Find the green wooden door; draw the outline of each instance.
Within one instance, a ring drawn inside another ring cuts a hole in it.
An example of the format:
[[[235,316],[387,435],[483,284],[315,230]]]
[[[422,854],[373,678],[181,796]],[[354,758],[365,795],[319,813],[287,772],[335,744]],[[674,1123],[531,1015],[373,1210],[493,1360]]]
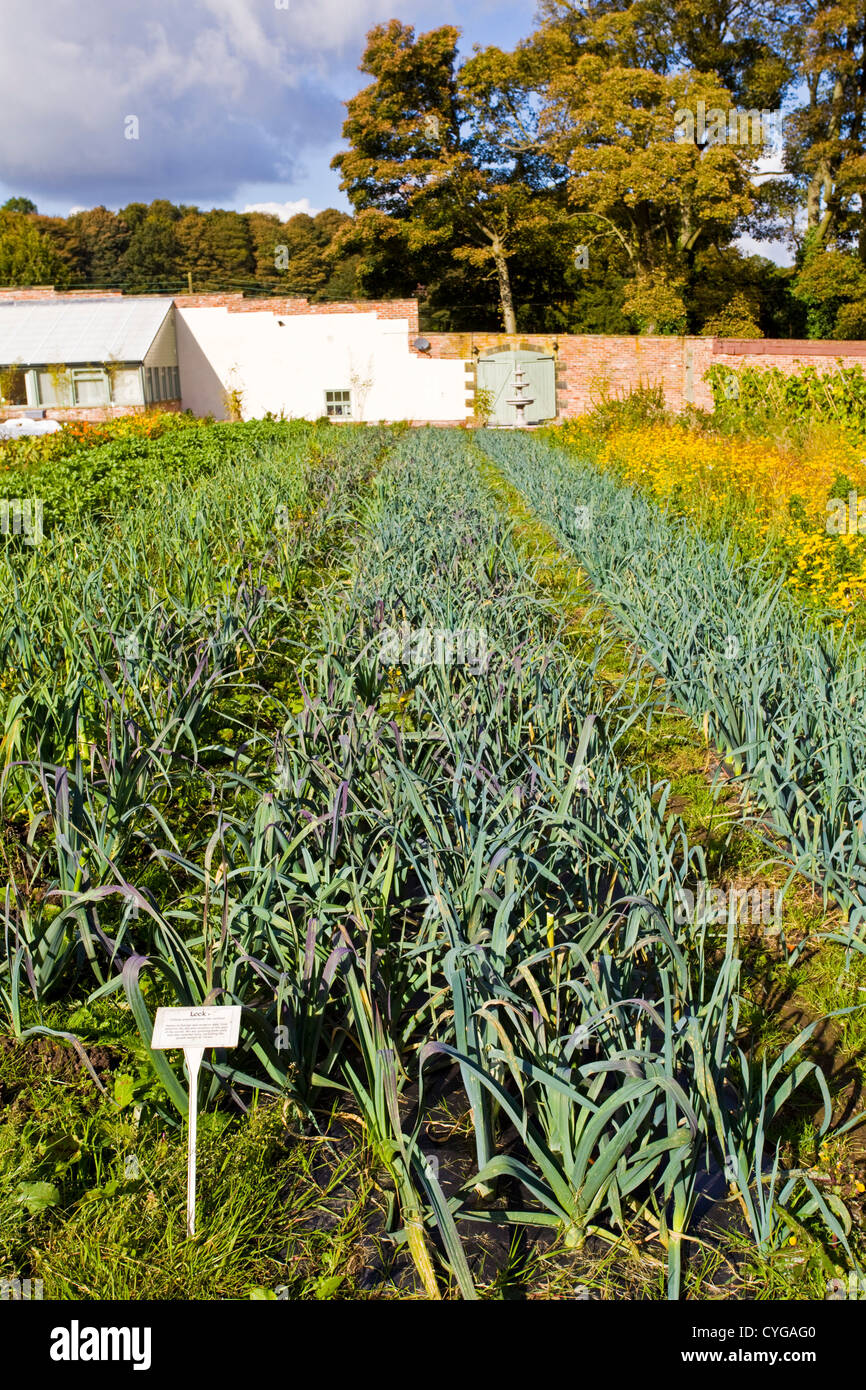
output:
[[[478,360],[477,367],[478,388],[491,391],[493,402],[490,424],[515,425],[517,418],[515,406],[508,404],[508,398],[514,395],[514,372],[518,361],[522,364],[524,372],[524,398],[533,398],[525,413],[526,422],[530,424],[556,418],[556,385],[555,362],[553,357],[527,351],[515,351],[495,354]]]

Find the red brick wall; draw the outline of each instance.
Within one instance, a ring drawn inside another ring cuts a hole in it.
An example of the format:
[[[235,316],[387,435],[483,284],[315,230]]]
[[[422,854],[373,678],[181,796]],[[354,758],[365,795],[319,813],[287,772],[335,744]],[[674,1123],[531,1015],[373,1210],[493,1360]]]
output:
[[[147,406],[133,405],[100,406],[88,407],[56,407],[48,406],[44,408],[24,407],[0,407],[0,421],[25,416],[38,419],[40,412],[43,418],[61,421],[80,421],[97,422],[150,411],[182,412],[181,400],[168,400]]]
[[[410,335],[418,336],[418,300],[351,301],[311,303],[305,298],[270,297],[246,298],[239,292],[147,296],[173,299],[180,307],[221,307],[233,312],[271,312],[281,316],[362,313],[374,312],[379,319],[408,319]],[[76,300],[84,298],[122,298],[124,292],[88,289],[65,292],[46,287],[0,288],[0,300]]]
[[[10,300],[25,300],[99,298],[123,298],[122,291],[86,289],[69,292],[57,291],[51,286],[21,288],[17,287],[5,288],[0,287],[0,299]]]
[[[866,342],[831,342],[791,340],[738,340],[703,337],[572,335],[559,334],[511,335],[492,333],[427,333],[431,351],[415,355],[439,358],[461,358],[473,363],[490,353],[521,349],[555,356],[557,364],[557,402],[559,414],[568,419],[590,409],[605,388],[614,396],[642,385],[662,385],[668,406],[677,411],[690,403],[709,410],[713,408],[712,392],[703,378],[707,368],[716,363],[732,367],[764,365],[795,374],[807,363],[823,371],[832,370],[838,362],[847,367],[859,361],[866,368]]]
[[[226,308],[230,312],[269,312],[284,317],[299,315],[318,315],[374,312],[379,319],[409,319],[409,335],[418,335],[418,300],[355,301],[310,303],[306,298],[244,298],[241,293],[174,295],[175,303],[181,308],[218,307]]]

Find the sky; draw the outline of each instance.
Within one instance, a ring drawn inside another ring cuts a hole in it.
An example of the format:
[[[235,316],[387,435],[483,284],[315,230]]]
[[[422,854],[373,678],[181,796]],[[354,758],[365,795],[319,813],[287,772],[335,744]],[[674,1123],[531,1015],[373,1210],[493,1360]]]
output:
[[[144,0],[39,0],[2,0],[4,37],[0,59],[0,204],[9,196],[29,196],[42,212],[57,216],[101,204],[116,209],[130,202],[163,198],[199,206],[274,211],[282,218],[327,207],[350,208],[329,161],[341,147],[343,103],[370,80],[357,70],[368,30],[395,17],[423,32],[449,22],[462,29],[461,51],[468,56],[474,43],[510,48],[535,28],[535,0]],[[786,250],[763,244],[747,247],[786,263]]]
[[[396,17],[423,32],[450,22],[463,30],[462,49],[468,54],[475,42],[508,48],[533,30],[534,5],[528,0],[144,0],[87,0],[83,6],[68,0],[3,0],[4,40],[0,56],[0,203],[13,194],[32,198],[41,212],[56,215],[101,204],[114,208],[159,197],[209,207],[244,209],[264,205],[282,215],[334,206],[349,209],[330,161],[341,145],[343,103],[371,79],[358,72],[366,33],[376,24]]]

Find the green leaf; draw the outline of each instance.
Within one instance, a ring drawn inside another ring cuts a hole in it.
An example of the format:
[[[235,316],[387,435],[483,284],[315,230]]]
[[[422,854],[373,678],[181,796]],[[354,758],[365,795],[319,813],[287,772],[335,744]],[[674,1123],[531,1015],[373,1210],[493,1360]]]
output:
[[[29,1214],[35,1214],[59,1203],[60,1197],[59,1189],[55,1185],[46,1181],[20,1185],[17,1202],[25,1206]]]
[[[133,1077],[126,1074],[116,1076],[114,1084],[114,1101],[121,1110],[132,1103],[134,1095],[135,1081]]]
[[[314,1286],[314,1293],[317,1300],[326,1300],[331,1298],[344,1281],[345,1275],[334,1275],[319,1279]]]

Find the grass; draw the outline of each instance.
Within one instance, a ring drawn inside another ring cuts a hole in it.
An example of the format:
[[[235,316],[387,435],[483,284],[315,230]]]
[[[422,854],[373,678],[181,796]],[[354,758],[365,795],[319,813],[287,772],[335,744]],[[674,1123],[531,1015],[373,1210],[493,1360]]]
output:
[[[303,1126],[289,1107],[264,1099],[243,1116],[221,1110],[201,1115],[198,1158],[198,1232],[192,1241],[185,1232],[185,1146],[182,1132],[144,1104],[117,1108],[112,1083],[138,1044],[133,1031],[124,1036],[116,1011],[105,1006],[92,1012],[90,1032],[112,1039],[114,1073],[99,1067],[109,1093],[101,1096],[73,1057],[46,1056],[34,1039],[5,1046],[0,1054],[0,1087],[5,1111],[0,1137],[0,1271],[42,1281],[45,1299],[104,1300],[344,1299],[381,1301],[425,1298],[411,1261],[387,1234],[388,1186],[365,1144],[358,1116],[321,1112],[320,1133]],[[555,1239],[527,1240],[517,1232],[502,1239],[478,1291],[485,1300],[663,1299],[665,1262],[644,1243],[646,1232],[638,1229],[635,1255],[596,1242],[577,1254]],[[689,1298],[824,1297],[820,1278],[794,1249],[775,1262],[748,1261],[748,1243],[737,1229],[727,1230],[723,1249],[697,1244],[688,1265],[685,1294]],[[442,1145],[466,1128],[444,1113],[429,1117],[428,1142]],[[57,1188],[57,1201],[30,1213],[19,1197],[39,1184]],[[50,1021],[65,1021],[60,1008]],[[845,1169],[840,1190],[850,1187]]]

